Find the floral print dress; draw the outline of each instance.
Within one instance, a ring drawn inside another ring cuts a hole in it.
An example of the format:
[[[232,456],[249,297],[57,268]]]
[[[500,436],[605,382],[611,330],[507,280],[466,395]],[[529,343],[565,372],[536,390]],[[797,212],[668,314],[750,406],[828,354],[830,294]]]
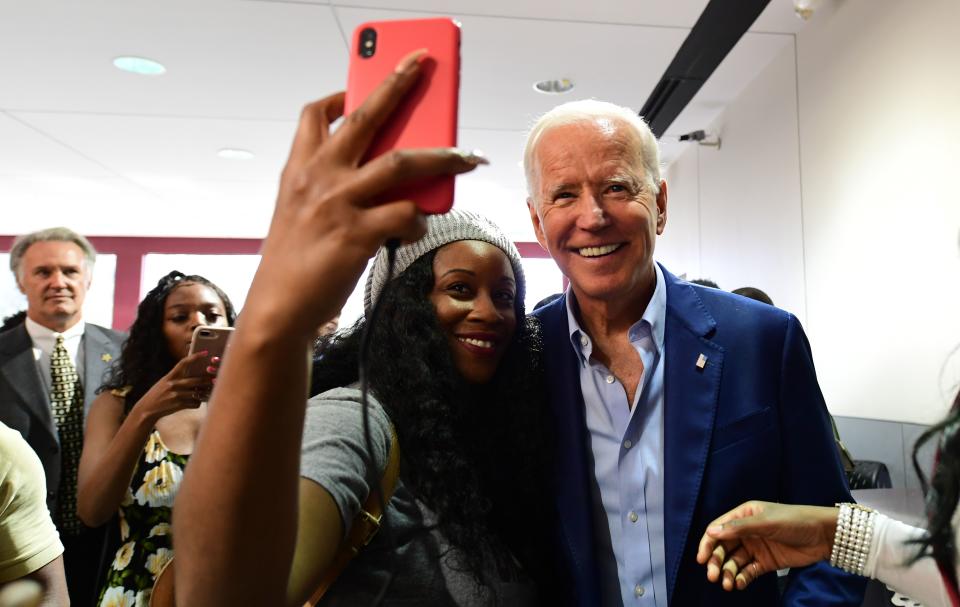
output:
[[[98,605],[102,607],[147,607],[156,576],[173,556],[171,532],[172,507],[179,488],[188,456],[172,453],[164,445],[159,433],[155,429],[148,438],[126,496],[119,509],[120,536],[122,544],[116,553],[102,587]]]

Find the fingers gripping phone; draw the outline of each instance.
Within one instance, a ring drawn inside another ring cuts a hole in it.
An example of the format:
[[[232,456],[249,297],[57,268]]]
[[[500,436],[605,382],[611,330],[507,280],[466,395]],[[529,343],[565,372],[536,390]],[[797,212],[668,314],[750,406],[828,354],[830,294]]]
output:
[[[234,329],[229,327],[198,326],[193,333],[188,355],[207,350],[207,355],[191,363],[185,371],[185,377],[200,377],[206,375],[206,368],[210,366],[212,357],[223,358],[230,337]]]
[[[395,68],[400,60],[414,50],[425,48],[428,52],[421,65],[420,77],[383,126],[369,148],[364,162],[395,149],[445,147],[456,147],[460,64],[460,27],[450,18],[425,19],[369,22],[361,25],[353,32],[345,106],[346,115],[356,110]],[[380,195],[375,202],[413,200],[423,213],[445,213],[452,207],[454,196],[454,176],[441,176],[418,180]]]

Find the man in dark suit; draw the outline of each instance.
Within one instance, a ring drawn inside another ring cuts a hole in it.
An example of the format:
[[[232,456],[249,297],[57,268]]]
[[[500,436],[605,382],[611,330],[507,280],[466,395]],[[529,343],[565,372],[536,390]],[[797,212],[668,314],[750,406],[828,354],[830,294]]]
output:
[[[0,334],[0,422],[19,431],[41,460],[46,477],[47,503],[64,545],[64,562],[72,605],[87,607],[95,601],[98,568],[103,552],[105,529],[88,529],[76,516],[76,476],[82,444],[85,415],[111,362],[119,356],[123,334],[85,322],[82,318],[82,306],[91,281],[96,252],[87,239],[66,228],[53,228],[21,236],[14,241],[10,254],[10,265],[19,287],[28,299],[27,317],[22,325]]]
[[[571,574],[575,602],[581,605],[711,606],[736,605],[860,605],[864,583],[824,564],[793,571],[782,600],[773,574],[753,584],[747,592],[731,594],[706,581],[706,570],[695,562],[697,543],[708,522],[747,499],[824,504],[851,500],[837,455],[806,337],[793,315],[727,293],[682,282],[653,260],[655,243],[667,220],[667,187],[660,177],[657,142],[645,123],[633,111],[601,101],[567,103],[542,116],[529,135],[524,159],[529,191],[528,206],[537,237],[571,283],[564,296],[534,313],[543,323],[548,381],[557,442],[556,487],[562,555]]]

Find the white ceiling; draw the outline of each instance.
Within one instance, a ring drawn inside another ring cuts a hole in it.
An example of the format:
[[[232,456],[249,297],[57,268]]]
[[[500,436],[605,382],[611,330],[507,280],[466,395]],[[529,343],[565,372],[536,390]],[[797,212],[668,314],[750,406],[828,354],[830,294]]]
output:
[[[0,208],[4,209],[0,234],[13,234],[61,223],[91,235],[263,237],[266,230],[280,173],[300,108],[305,102],[342,88],[346,78],[348,34],[363,21],[445,14],[457,18],[463,25],[460,146],[484,150],[493,164],[458,180],[457,204],[489,215],[518,240],[533,240],[523,202],[525,197],[520,160],[525,129],[534,117],[562,101],[591,96],[639,109],[706,5],[706,0],[486,0],[340,0],[336,3],[259,0],[29,0],[0,0]],[[665,163],[682,149],[676,135],[710,124],[803,25],[793,14],[791,0],[774,0],[662,139]],[[121,55],[147,56],[164,64],[168,73],[151,78],[114,69],[111,59]],[[546,96],[532,90],[534,80],[568,76],[578,85],[568,96]],[[251,160],[225,160],[216,155],[224,147],[249,149],[257,155]]]

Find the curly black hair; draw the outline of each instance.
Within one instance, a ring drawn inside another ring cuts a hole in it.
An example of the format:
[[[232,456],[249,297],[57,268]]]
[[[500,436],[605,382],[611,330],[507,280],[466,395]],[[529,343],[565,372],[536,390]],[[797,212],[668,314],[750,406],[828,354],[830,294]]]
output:
[[[137,316],[122,347],[120,358],[112,365],[105,381],[98,392],[131,387],[125,398],[125,410],[128,414],[133,406],[147,391],[177,363],[169,351],[163,331],[165,301],[174,290],[185,284],[201,284],[213,290],[223,303],[228,324],[234,326],[236,319],[236,312],[228,296],[215,284],[200,275],[185,275],[178,271],[171,271],[159,281],[138,305]]]
[[[522,300],[515,303],[518,327],[492,381],[482,386],[468,384],[459,374],[428,295],[434,286],[433,251],[422,256],[390,283],[381,296],[381,321],[372,326],[372,345],[366,370],[371,388],[395,425],[401,449],[401,475],[405,483],[437,516],[436,527],[461,554],[461,565],[481,585],[492,586],[483,571],[492,554],[498,574],[508,580],[518,572],[509,554],[515,555],[529,575],[539,581],[550,575],[550,555],[543,554],[550,537],[552,506],[547,502],[549,438],[541,358],[542,344],[538,320],[525,318]],[[311,395],[357,382],[360,341],[367,321],[360,319],[349,331],[328,336],[321,345],[322,356],[315,361]]]
[[[926,430],[916,441],[913,451],[913,466],[919,478],[925,497],[928,534],[914,542],[921,547],[913,562],[927,556],[932,556],[943,574],[954,589],[958,589],[956,566],[957,561],[955,535],[952,520],[960,499],[960,427],[960,391],[954,399],[951,411],[945,419]],[[919,463],[919,452],[923,445],[939,435],[939,446],[937,458],[932,477],[928,480]]]

